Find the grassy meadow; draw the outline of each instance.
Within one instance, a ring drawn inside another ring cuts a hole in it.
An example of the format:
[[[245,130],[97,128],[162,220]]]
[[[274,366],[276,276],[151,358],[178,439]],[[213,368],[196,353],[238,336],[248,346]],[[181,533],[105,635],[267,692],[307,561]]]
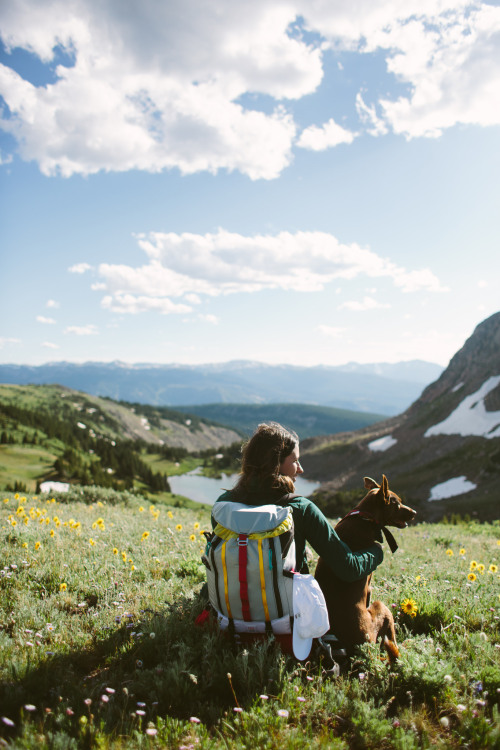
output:
[[[3,553],[0,574],[0,745],[11,748],[281,748],[484,748],[500,748],[499,710],[500,676],[499,592],[500,524],[420,524],[396,533],[400,548],[393,556],[386,547],[384,562],[375,573],[373,598],[381,598],[395,613],[401,657],[392,667],[375,645],[362,646],[339,678],[329,677],[319,655],[302,664],[282,655],[272,641],[243,650],[219,637],[212,623],[194,623],[206,605],[200,592],[205,578],[200,558],[210,514],[206,508],[182,508],[146,501],[137,495],[87,487],[68,496],[0,495],[0,529]]]

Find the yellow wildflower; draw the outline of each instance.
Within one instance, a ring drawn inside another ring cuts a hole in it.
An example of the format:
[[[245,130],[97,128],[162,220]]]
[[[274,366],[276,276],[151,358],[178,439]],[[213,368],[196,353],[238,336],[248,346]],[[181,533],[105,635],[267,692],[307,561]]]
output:
[[[115,546],[113,549],[113,554],[116,555],[117,555],[119,551]]]
[[[150,532],[148,531],[144,531],[141,538],[141,541],[143,541],[147,540],[150,534]]]
[[[51,529],[50,533],[50,537],[53,538],[55,536],[55,532],[54,529]]]
[[[194,534],[191,534],[189,538],[191,542],[192,541],[195,541],[196,538]]]
[[[464,555],[466,554],[466,550],[465,548],[461,548],[459,552],[459,554],[463,556]]]
[[[38,550],[41,546],[41,542],[39,541],[38,540],[35,544],[35,550]]]
[[[59,590],[61,591],[65,591],[67,588],[67,584],[64,582],[63,581],[60,585]]]
[[[470,572],[467,577],[469,581],[475,581],[477,578],[477,576],[472,572]]]
[[[497,569],[497,565],[493,564],[490,564],[489,568],[489,572],[493,573],[497,573],[498,567]]]
[[[95,540],[94,542],[93,538],[89,538],[89,542],[90,546],[94,546],[95,544]]]
[[[472,571],[476,569],[478,564],[477,563],[475,560],[472,560],[470,563],[470,570]]]
[[[195,522],[194,525],[194,529],[197,530],[199,529],[200,525],[198,522]]]
[[[142,506],[139,507],[139,512],[144,512],[144,507]]]
[[[176,526],[176,530],[178,531],[182,531],[182,527],[183,528],[181,524],[177,524]]]
[[[480,574],[484,575],[485,571],[485,565],[481,563],[482,564],[478,564],[477,569]]]
[[[416,602],[413,599],[407,598],[401,603],[401,608],[404,613],[414,617],[416,616],[418,609]]]
[[[447,549],[446,552],[447,555],[451,557],[454,554],[452,549]]]
[[[171,520],[173,517],[173,513],[169,510],[167,513],[168,516]]]

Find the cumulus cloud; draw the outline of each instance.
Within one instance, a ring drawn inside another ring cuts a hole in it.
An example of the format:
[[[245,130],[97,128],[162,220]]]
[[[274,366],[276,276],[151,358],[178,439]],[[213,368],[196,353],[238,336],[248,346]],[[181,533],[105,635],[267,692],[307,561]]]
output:
[[[71,273],[73,273],[82,274],[90,270],[91,270],[92,266],[91,267],[88,263],[82,262],[80,263],[75,264],[67,269]]]
[[[320,128],[314,125],[307,128],[302,132],[297,142],[298,146],[309,150],[318,151],[344,143],[349,145],[354,140],[356,134],[340,126],[331,119]]]
[[[291,162],[294,146],[317,150],[352,141],[355,136],[331,119],[305,128],[298,139],[292,103],[318,90],[329,51],[385,55],[388,92],[396,80],[399,94],[381,96],[378,89],[360,92],[355,103],[362,131],[379,136],[391,130],[409,137],[435,137],[458,122],[485,125],[500,124],[500,52],[500,7],[477,0],[359,0],[355,3],[320,0],[249,0],[200,3],[196,0],[145,0],[124,6],[123,0],[46,0],[20,0],[0,6],[1,36],[8,50],[19,46],[37,56],[52,71],[46,85],[35,86],[7,65],[0,65],[0,93],[6,105],[0,126],[16,139],[22,159],[36,161],[45,175],[66,175],[137,169],[153,172],[175,168],[183,174],[237,170],[253,179],[275,179]],[[250,95],[265,96],[268,107],[253,104]],[[317,35],[318,43],[311,42],[304,29]],[[348,75],[339,62],[340,75]]]
[[[444,130],[458,123],[488,125],[500,124],[500,98],[497,93],[500,87],[500,8],[483,3],[457,3],[457,7],[436,18],[437,23],[431,27],[433,18],[419,18],[385,31],[386,44],[391,45],[394,52],[388,59],[388,70],[398,79],[411,85],[411,93],[394,100],[383,98],[380,102],[384,117],[394,131],[410,137],[439,137]]]
[[[103,298],[101,303],[103,308],[108,309],[114,312],[125,314],[136,314],[142,312],[158,312],[162,314],[179,313],[187,313],[191,311],[191,307],[184,304],[176,304],[166,297],[162,298],[153,296],[142,295],[125,294],[118,292],[114,296],[108,295]]]
[[[55,324],[56,322],[54,319],[39,315],[36,318],[37,322],[44,324]]]
[[[269,289],[280,289],[298,292],[322,291],[328,283],[341,279],[353,279],[359,276],[374,278],[388,277],[403,292],[427,291],[436,292],[445,289],[430,269],[407,270],[354,243],[348,245],[340,243],[333,235],[322,232],[281,232],[276,235],[246,236],[220,229],[216,233],[200,234],[153,233],[137,236],[138,242],[148,261],[138,267],[103,263],[98,267],[99,287],[107,291],[101,303],[104,308],[120,313],[159,312],[163,314],[192,312],[192,304],[199,304],[203,297],[237,293],[249,293]]]
[[[64,332],[66,334],[72,334],[80,336],[97,335],[98,333],[97,327],[93,323],[85,326],[67,326]]]

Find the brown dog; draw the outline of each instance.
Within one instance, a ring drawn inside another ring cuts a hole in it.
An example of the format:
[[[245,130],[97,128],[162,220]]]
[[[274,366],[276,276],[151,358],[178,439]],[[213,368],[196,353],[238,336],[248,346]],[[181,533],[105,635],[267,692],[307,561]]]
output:
[[[320,557],[317,566],[315,576],[324,594],[330,619],[330,630],[347,649],[367,641],[374,643],[381,638],[390,658],[397,658],[398,654],[393,616],[389,609],[379,600],[370,604],[371,575],[354,582],[344,582],[337,577],[334,572]],[[399,497],[389,489],[387,478],[384,474],[381,487],[372,479],[365,477],[363,486],[370,491],[353,510],[337,523],[335,529],[339,536],[354,552],[368,547],[376,541],[382,541],[381,531],[383,531],[393,552],[397,547],[394,538],[385,526],[393,526],[404,529],[417,513],[403,504]]]

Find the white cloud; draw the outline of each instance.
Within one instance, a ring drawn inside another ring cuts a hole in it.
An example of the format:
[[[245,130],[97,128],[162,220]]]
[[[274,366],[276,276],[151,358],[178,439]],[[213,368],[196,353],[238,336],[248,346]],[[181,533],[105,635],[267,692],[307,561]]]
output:
[[[405,88],[401,96],[380,95],[379,90],[362,90],[356,104],[361,126],[372,135],[383,135],[389,128],[408,137],[435,136],[458,122],[485,125],[500,124],[500,7],[477,0],[364,0],[353,3],[319,0],[219,0],[215,3],[201,3],[196,0],[149,0],[128,4],[125,13],[122,0],[45,0],[24,0],[1,4],[1,36],[8,49],[21,46],[47,63],[55,62],[55,48],[64,49],[70,62],[56,66],[57,79],[48,85],[35,87],[6,65],[0,65],[0,93],[9,109],[0,126],[15,137],[22,159],[36,161],[45,175],[67,175],[138,169],[153,172],[175,168],[185,175],[201,171],[237,170],[254,179],[275,179],[291,161],[296,129],[292,114],[293,102],[315,92],[322,80],[324,59],[329,47],[355,54],[383,54],[386,58],[388,91],[396,79]],[[352,141],[354,135],[332,121],[306,128],[296,142],[299,147],[317,150]],[[301,17],[307,30],[322,36],[317,45],[307,42],[307,35],[291,31]],[[264,95],[271,104],[269,111],[251,109],[249,94]],[[339,62],[338,74],[348,76]]]
[[[388,131],[387,125],[377,114],[375,105],[369,106],[364,102],[361,92],[358,92],[356,99],[356,109],[361,122],[365,125],[366,131],[373,136],[378,136],[385,135]]]
[[[60,303],[54,300],[50,299],[49,299],[46,304],[46,307],[56,309],[60,307]]]
[[[71,273],[73,273],[82,274],[92,269],[92,266],[87,263],[83,262],[81,263],[75,264],[67,269]]]
[[[307,128],[302,132],[297,142],[297,146],[310,150],[319,151],[342,144],[350,144],[357,135],[345,129],[339,125],[332,119],[320,127],[314,125]]]
[[[409,138],[422,136],[439,137],[445,129],[459,123],[487,126],[500,124],[500,99],[498,92],[500,85],[500,8],[480,2],[455,2],[452,7],[440,13],[435,11],[429,15],[419,14],[411,20],[395,23],[375,36],[373,42],[391,50],[387,59],[388,71],[409,87],[409,93],[396,99],[382,98],[380,102],[384,118],[394,132],[403,134]]]
[[[155,311],[166,314],[191,312],[193,304],[200,304],[200,297],[275,289],[303,292],[319,291],[334,280],[351,279],[363,275],[373,278],[388,277],[403,291],[443,291],[440,282],[429,269],[407,270],[354,243],[347,245],[341,244],[333,235],[322,232],[282,232],[276,235],[245,236],[219,229],[217,233],[199,234],[152,233],[138,236],[139,245],[146,255],[149,262],[139,267],[103,263],[98,267],[99,287],[107,291],[102,301],[102,306],[115,312],[132,313]],[[367,297],[364,302],[365,308],[381,306]],[[171,298],[183,298],[183,302],[174,305]]]
[[[216,316],[212,314],[199,314],[199,319],[203,321],[211,324],[216,325],[219,323],[219,318]]]
[[[376,309],[381,308],[389,308],[392,306],[386,303],[381,303],[370,297],[365,296],[362,301],[356,300],[352,301],[348,301],[339,305],[338,309],[346,309],[354,311],[363,311]]]
[[[94,324],[90,324],[85,326],[69,326],[65,329],[64,333],[69,334],[74,334],[80,336],[95,335],[99,334],[97,328]]]
[[[56,323],[54,319],[39,315],[36,318],[37,322],[44,324],[50,324],[52,325]]]
[[[43,347],[51,349],[57,349],[61,348],[56,344],[51,342],[43,342],[42,345]]]
[[[0,151],[0,166],[4,166],[9,164],[13,162],[13,158],[12,154],[8,154],[4,157]]]
[[[135,296],[131,294],[125,294],[117,293],[114,297],[109,295],[105,296],[102,301],[102,307],[117,313],[128,314],[135,314],[143,312],[158,312],[162,314],[169,314],[173,313],[182,314],[192,311],[192,307],[182,304],[175,304],[168,298],[151,297],[147,296]]]
[[[295,124],[279,102],[285,98],[295,99],[315,90],[322,78],[320,50],[290,36],[287,29],[294,16],[293,8],[257,0],[236,6],[228,0],[220,0],[217,7],[192,0],[170,3],[149,1],[129,5],[125,14],[121,0],[100,3],[89,0],[74,0],[70,14],[65,0],[45,2],[43,15],[32,1],[26,0],[19,9],[4,13],[4,38],[9,45],[25,45],[48,61],[57,42],[75,51],[74,67],[58,66],[59,81],[45,88],[34,87],[8,68],[0,67],[0,90],[15,119],[4,121],[4,127],[18,137],[23,158],[37,160],[44,174],[88,174],[102,170],[140,169],[155,172],[174,167],[187,174],[199,171],[239,170],[253,178],[275,178],[290,161]],[[275,98],[277,103],[271,114],[246,108],[237,100],[247,92],[258,92]]]

